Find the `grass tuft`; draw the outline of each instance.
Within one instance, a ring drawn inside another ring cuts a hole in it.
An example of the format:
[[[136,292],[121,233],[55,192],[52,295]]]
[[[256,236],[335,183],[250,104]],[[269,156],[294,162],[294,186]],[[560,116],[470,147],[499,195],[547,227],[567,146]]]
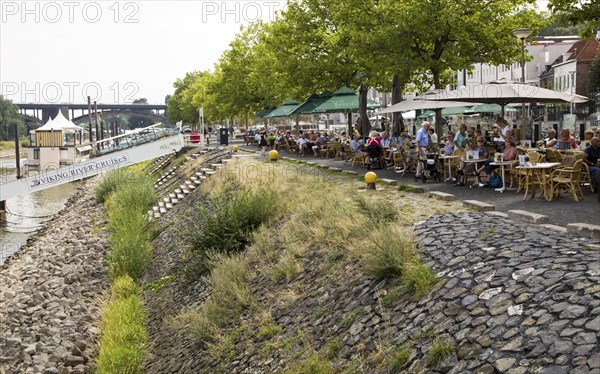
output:
[[[412,355],[413,355],[413,351],[409,348],[404,346],[392,350],[389,355],[385,360],[385,366],[387,366],[388,370],[393,373],[398,372],[404,368],[409,361]]]
[[[446,341],[435,341],[432,345],[430,349],[427,353],[426,358],[427,362],[431,365],[436,365],[454,353],[455,347],[450,343]]]
[[[398,209],[391,204],[387,201],[382,201],[371,198],[367,198],[363,195],[358,195],[356,199],[359,209],[359,211],[366,215],[369,218],[376,224],[389,223],[396,220],[398,216]]]
[[[377,279],[392,278],[398,278],[402,276],[406,267],[416,257],[416,252],[413,240],[404,233],[402,233],[397,227],[385,226],[375,230],[368,243],[361,243],[361,248],[355,249],[358,251],[362,250],[363,254],[363,266],[366,273]]]
[[[421,263],[413,262],[405,268],[403,276],[402,275],[403,284],[408,292],[412,295],[419,297],[427,295],[431,290],[436,281],[435,275],[430,268]]]
[[[314,353],[301,362],[291,365],[286,372],[288,374],[331,374],[336,373],[332,365],[326,358],[319,354]]]

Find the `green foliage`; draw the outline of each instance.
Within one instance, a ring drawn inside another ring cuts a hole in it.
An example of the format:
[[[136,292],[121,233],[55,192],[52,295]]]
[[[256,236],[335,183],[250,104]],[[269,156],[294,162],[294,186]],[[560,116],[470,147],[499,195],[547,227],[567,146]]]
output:
[[[258,333],[258,337],[261,339],[266,340],[270,339],[276,335],[282,330],[282,326],[270,323],[266,325],[261,327]]]
[[[231,253],[239,251],[249,242],[252,231],[268,220],[275,210],[276,204],[276,198],[274,192],[264,188],[253,190],[247,188],[236,192],[228,192],[216,195],[208,201],[208,208],[203,205],[198,206],[200,218],[189,223],[191,227],[186,234],[187,239],[192,246],[191,257],[195,257],[196,264],[201,268],[191,270],[198,270],[203,271],[207,270],[207,260],[211,253]]]
[[[401,184],[398,186],[398,190],[400,191],[416,193],[423,193],[423,189],[414,187],[415,186],[405,184]]]
[[[147,351],[148,336],[144,328],[145,311],[138,296],[139,291],[130,277],[125,277],[114,279],[113,298],[103,310],[99,355],[96,361],[99,374],[114,374],[129,373],[133,374],[142,373],[142,364]]]
[[[155,293],[157,293],[165,287],[167,286],[176,280],[176,276],[174,275],[170,275],[161,278],[154,282],[149,284],[144,285],[144,290],[151,290]]]
[[[95,194],[96,202],[100,203],[104,203],[110,194],[120,185],[125,183],[132,178],[133,172],[128,168],[122,168],[120,169],[114,170],[106,174],[99,184],[94,188]]]
[[[436,279],[430,268],[419,262],[413,262],[404,269],[404,273],[402,277],[403,283],[407,292],[417,297],[427,295],[431,290],[435,283]]]
[[[363,195],[358,195],[356,199],[360,212],[364,214],[372,220],[374,225],[380,224],[389,223],[397,219],[399,213],[397,208],[394,205],[387,201],[378,200],[371,198],[367,198]]]
[[[119,169],[108,174],[106,178],[99,184],[96,190],[96,200],[106,200],[109,220],[108,228],[111,233],[109,240],[111,247],[108,258],[110,272],[113,279],[123,275],[128,275],[136,280],[142,276],[150,259],[150,248],[148,244],[147,227],[148,227],[147,212],[155,200],[155,194],[151,178],[140,171],[129,169]],[[106,199],[110,194],[110,199]]]
[[[304,360],[299,363],[293,364],[286,370],[285,374],[334,374],[335,371],[331,363],[325,358],[321,354],[313,353],[308,357]]]
[[[124,298],[128,298],[134,296],[138,294],[139,290],[137,286],[131,277],[125,275],[114,279],[112,283],[112,299]]]
[[[0,95],[0,140],[8,141],[9,140],[13,140],[12,146],[9,148],[14,148],[15,131],[14,130],[15,125],[17,126],[19,135],[27,135],[26,127],[22,118],[18,112],[18,107],[12,103],[12,101],[3,97],[3,95]]]
[[[422,340],[428,340],[432,339],[435,335],[434,330],[434,326],[433,324],[429,324],[426,329],[422,330],[419,337]]]
[[[334,359],[338,357],[342,348],[342,344],[340,339],[339,338],[335,338],[330,340],[329,340],[327,344],[327,357],[331,359]]]
[[[377,235],[373,235],[370,244],[364,248],[363,259],[363,266],[366,273],[378,279],[391,278],[400,278],[403,274],[405,269],[411,262],[415,256],[414,244],[412,240],[404,236],[397,235],[384,227],[383,229],[379,229]]]
[[[567,22],[573,25],[579,25],[583,26],[580,35],[585,38],[593,37],[594,32],[600,30],[600,10],[596,0],[550,0],[549,7],[560,22],[565,23]]]
[[[399,347],[393,350],[389,354],[386,358],[385,363],[390,373],[394,373],[398,372],[404,368],[408,362],[408,361],[413,354],[413,352],[410,348],[402,346],[404,347]]]
[[[430,349],[427,353],[426,358],[427,362],[431,365],[435,365],[439,363],[446,358],[453,354],[456,348],[450,343],[445,341],[435,341],[432,345]]]

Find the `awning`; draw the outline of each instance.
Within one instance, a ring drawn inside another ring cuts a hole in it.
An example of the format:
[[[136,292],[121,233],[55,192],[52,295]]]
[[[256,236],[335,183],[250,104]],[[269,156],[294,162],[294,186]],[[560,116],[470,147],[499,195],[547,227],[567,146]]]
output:
[[[86,145],[82,146],[76,147],[77,151],[82,152],[88,151],[92,149],[92,146],[90,145]]]

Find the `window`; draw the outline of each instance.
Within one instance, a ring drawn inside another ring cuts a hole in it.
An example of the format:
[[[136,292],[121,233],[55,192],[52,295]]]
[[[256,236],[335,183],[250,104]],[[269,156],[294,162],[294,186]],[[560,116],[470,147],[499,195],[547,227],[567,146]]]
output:
[[[40,158],[40,150],[41,149],[37,148],[33,150],[33,156],[34,160],[39,160]]]

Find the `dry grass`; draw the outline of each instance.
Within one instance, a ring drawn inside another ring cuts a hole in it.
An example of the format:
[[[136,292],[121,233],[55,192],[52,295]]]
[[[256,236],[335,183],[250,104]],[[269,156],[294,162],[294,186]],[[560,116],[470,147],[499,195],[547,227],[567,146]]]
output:
[[[410,194],[390,188],[376,191],[363,191],[364,183],[351,177],[322,172],[318,169],[283,162],[275,163],[245,159],[230,160],[227,166],[201,186],[203,192],[213,196],[242,190],[267,191],[273,194],[276,206],[273,216],[251,233],[245,253],[229,257],[219,257],[210,263],[211,273],[205,279],[213,288],[212,294],[198,309],[186,312],[173,320],[173,325],[191,332],[198,338],[207,342],[211,358],[225,358],[231,351],[233,327],[239,322],[241,313],[256,314],[251,319],[258,328],[248,328],[246,333],[257,335],[268,340],[264,347],[265,353],[284,344],[279,333],[280,327],[257,314],[268,309],[266,305],[257,305],[250,282],[257,273],[276,283],[277,289],[266,291],[272,303],[293,304],[301,292],[297,290],[298,282],[291,283],[303,270],[303,264],[309,264],[314,271],[318,257],[329,264],[319,271],[344,271],[345,266],[333,267],[338,262],[344,264],[358,260],[367,276],[375,278],[398,277],[398,283],[414,295],[426,295],[434,280],[432,274],[421,262],[411,234],[411,224],[441,210],[449,212],[464,209],[457,203],[435,205],[423,195]],[[330,372],[331,368],[327,356],[334,356],[339,347],[333,342],[327,355],[310,355],[303,360],[292,363],[288,369],[299,372]],[[389,358],[388,367],[402,367],[407,351],[400,350]],[[268,282],[258,287],[275,287]]]

